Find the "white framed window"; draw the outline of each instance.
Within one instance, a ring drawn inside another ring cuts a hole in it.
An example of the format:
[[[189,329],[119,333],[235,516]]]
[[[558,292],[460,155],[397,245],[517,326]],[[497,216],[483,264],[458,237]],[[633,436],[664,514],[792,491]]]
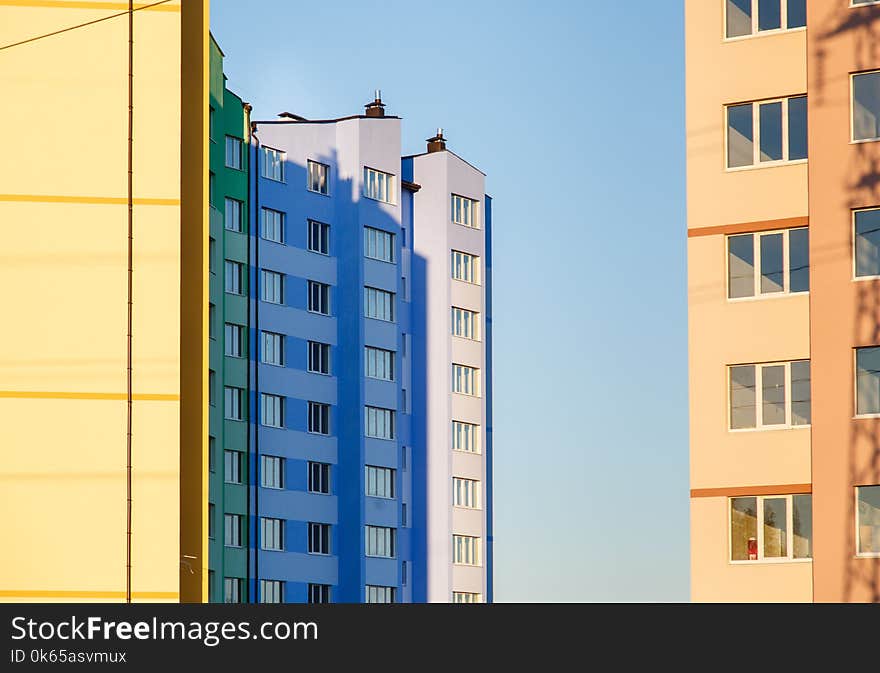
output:
[[[365,346],[365,377],[388,381],[394,381],[394,352],[379,348],[369,346]]]
[[[226,230],[230,231],[239,232],[243,232],[243,203],[236,199],[225,197],[225,209],[224,226]]]
[[[372,497],[391,499],[395,498],[395,469],[389,468],[365,465],[365,495]]]
[[[875,416],[880,415],[880,347],[855,348],[855,382],[856,416]]]
[[[725,0],[725,38],[730,39],[771,32],[778,32],[806,27],[806,0]]]
[[[242,295],[244,286],[244,264],[229,260],[225,260],[225,292],[229,294]]]
[[[283,533],[284,531],[283,520],[276,518],[260,517],[261,537],[261,549],[273,551],[283,551],[284,547]]]
[[[734,365],[728,367],[729,385],[729,430],[774,429],[809,426],[811,422],[810,360],[800,361]]]
[[[238,387],[224,386],[225,410],[224,414],[225,419],[239,421],[243,420],[243,408],[244,390]]]
[[[310,461],[308,464],[308,489],[310,493],[330,494],[330,465],[325,463],[315,462]]]
[[[243,596],[243,578],[236,578],[224,577],[224,603],[241,603]]]
[[[476,229],[480,229],[479,214],[479,202],[475,200],[455,194],[451,194],[451,218],[453,223]]]
[[[480,257],[456,250],[451,250],[451,275],[452,279],[479,285],[480,283]]]
[[[330,435],[330,404],[314,402],[310,401],[308,404],[308,410],[309,432],[319,434],[326,435]]]
[[[365,435],[368,437],[387,440],[393,440],[395,437],[395,411],[388,409],[369,406],[365,406]]]
[[[330,530],[330,524],[309,522],[308,527],[309,540],[308,551],[313,554],[329,555],[331,553]]]
[[[329,255],[329,245],[330,225],[328,224],[313,220],[308,220],[308,247],[309,251],[318,253],[324,255]]]
[[[280,489],[284,489],[284,458],[276,456],[261,455],[261,486],[265,488]]]
[[[283,151],[263,146],[261,147],[261,173],[262,177],[279,182],[284,182],[284,167],[286,156]]]
[[[451,309],[451,315],[452,335],[458,337],[478,341],[480,340],[480,313],[454,306]]]
[[[364,175],[363,195],[367,198],[387,203],[392,205],[396,203],[395,175],[364,166]]]
[[[370,604],[392,604],[396,602],[396,587],[373,585],[365,585],[365,603]]]
[[[480,397],[480,370],[470,366],[454,363],[452,365],[452,392],[476,397]]]
[[[775,296],[808,292],[810,279],[809,256],[809,233],[807,227],[793,229],[732,235],[727,237],[727,271],[728,299]]]
[[[329,179],[330,167],[325,164],[311,160],[307,160],[307,189],[312,192],[318,193],[324,195],[329,195]]]
[[[452,420],[452,449],[454,450],[478,454],[481,452],[480,445],[480,426],[475,424],[457,420]]]
[[[810,494],[796,494],[792,495],[730,497],[730,527],[729,531],[730,559],[731,563],[808,559],[812,558],[812,499]]]
[[[365,527],[365,554],[372,557],[391,558],[395,558],[396,532],[395,528],[367,525]]]
[[[261,237],[266,240],[281,244],[284,242],[284,221],[285,217],[283,212],[263,207],[261,210]]]
[[[308,602],[311,604],[326,604],[331,602],[330,597],[331,585],[310,583],[308,587]]]
[[[880,557],[880,485],[856,486],[856,551],[858,557]]]
[[[726,138],[727,169],[774,165],[807,160],[807,96],[796,96],[785,98],[730,105],[726,106],[727,129]]]
[[[224,482],[231,484],[242,484],[242,452],[228,449],[224,451]]]
[[[330,315],[330,286],[326,284],[314,281],[308,281],[309,305],[309,312],[318,313],[324,315]]]
[[[453,477],[453,506],[462,508],[473,509],[480,509],[480,481],[461,477]]]
[[[364,226],[364,256],[368,258],[390,263],[395,263],[395,249],[394,234],[371,227]]]
[[[482,594],[470,592],[461,592],[455,591],[453,594],[453,604],[470,604],[483,603]]]
[[[387,291],[371,287],[364,287],[364,313],[365,317],[389,322],[393,322],[395,318],[394,303],[395,305],[395,294]]]
[[[263,363],[278,366],[284,366],[284,349],[285,339],[284,335],[277,333],[262,331],[262,346],[261,359]]]
[[[242,357],[244,350],[244,338],[245,330],[244,326],[231,323],[225,323],[225,339],[224,343],[226,356],[239,358]]]
[[[273,604],[279,604],[284,602],[283,597],[284,593],[283,590],[284,582],[277,580],[266,580],[260,579],[260,603]]]
[[[234,547],[242,547],[242,525],[241,527],[242,516],[238,514],[230,514],[226,513],[224,517],[225,530],[224,541],[225,546]]]
[[[851,138],[853,142],[860,142],[880,140],[880,70],[857,73],[850,75],[851,97]]]
[[[308,372],[330,375],[331,370],[330,362],[331,348],[330,344],[323,343],[312,341],[308,341]]]
[[[873,279],[880,278],[880,209],[876,208],[853,211],[853,279]]]
[[[243,144],[241,139],[227,135],[225,139],[225,166],[232,169],[241,170],[242,166],[242,150]]]
[[[284,428],[284,398],[280,396],[271,394],[261,393],[261,413],[262,425],[269,427],[280,428]]]
[[[478,537],[453,534],[453,563],[459,565],[481,566],[481,539]]]
[[[277,272],[266,270],[261,270],[261,300],[268,303],[279,304],[283,304],[283,295],[284,275]]]

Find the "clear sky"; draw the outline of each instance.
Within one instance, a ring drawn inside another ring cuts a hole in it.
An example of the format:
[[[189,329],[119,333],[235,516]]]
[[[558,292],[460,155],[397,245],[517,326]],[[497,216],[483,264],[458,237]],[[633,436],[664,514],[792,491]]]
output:
[[[494,197],[495,469],[496,601],[687,601],[689,588],[686,273],[683,2],[571,0],[516,1],[368,1],[212,0],[211,28],[225,54],[229,88],[254,105],[254,119],[268,119],[285,110],[314,119],[359,114],[379,87],[389,113],[403,116],[404,153],[424,152],[425,141],[441,125],[452,149],[487,173],[487,191]]]

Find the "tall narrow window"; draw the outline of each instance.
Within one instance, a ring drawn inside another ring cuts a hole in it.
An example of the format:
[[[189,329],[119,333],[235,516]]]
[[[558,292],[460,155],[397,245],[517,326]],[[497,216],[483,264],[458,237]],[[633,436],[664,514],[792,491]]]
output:
[[[330,494],[330,471],[331,467],[329,464],[316,462],[308,462],[308,488],[309,492],[323,494]]]
[[[283,520],[275,518],[260,517],[261,531],[261,547],[264,550],[277,551],[283,551],[284,547],[283,540]]]
[[[237,232],[243,231],[243,222],[242,218],[243,210],[243,204],[241,201],[227,197],[225,200],[225,212],[224,225],[226,230]]]
[[[312,341],[308,341],[308,372],[330,375],[330,344],[328,344]]]
[[[330,225],[309,219],[308,224],[309,229],[308,234],[308,248],[310,251],[325,255],[329,255],[329,245]]]
[[[364,287],[364,317],[391,322],[395,320],[394,301],[395,297],[394,293],[370,287]]]
[[[261,300],[269,303],[278,304],[283,304],[283,285],[284,275],[280,273],[266,270],[261,270]]]
[[[284,488],[284,459],[277,456],[269,456],[263,455],[261,458],[260,470],[261,482],[261,486],[265,488],[280,489]]]
[[[244,391],[240,388],[227,386],[224,388],[225,400],[225,418],[228,420],[243,420],[243,405]]]
[[[263,146],[261,156],[261,177],[280,182],[284,182],[284,170],[285,156],[282,151]]]
[[[226,323],[225,328],[225,356],[241,358],[244,351],[244,338],[245,330],[244,326],[230,323]]]
[[[284,335],[270,332],[262,332],[262,348],[261,359],[263,363],[279,366],[284,366]]]
[[[856,210],[853,215],[854,221],[854,273],[857,278],[880,276],[880,209]]]
[[[308,407],[309,432],[325,435],[330,435],[330,405],[325,403],[309,402]]]
[[[284,213],[279,211],[267,208],[261,208],[261,237],[266,240],[278,243],[283,243],[284,239],[283,231],[284,227]]]
[[[395,259],[395,251],[394,234],[370,227],[364,227],[364,256],[373,259],[390,263],[394,263]]]
[[[326,284],[313,281],[308,281],[309,305],[309,311],[325,315],[330,315],[330,286]]]
[[[224,580],[224,603],[241,603],[243,598],[243,589],[244,581],[240,578],[232,578],[226,577]]]
[[[451,194],[451,218],[454,223],[473,228],[479,228],[479,202],[475,200],[455,194]]]
[[[880,556],[880,486],[876,485],[860,486],[856,488],[857,510],[856,514],[857,542],[857,555],[862,556]]]
[[[308,544],[308,549],[309,553],[326,555],[330,554],[331,545],[330,538],[330,524],[310,522],[308,525],[308,533],[309,537]]]
[[[856,348],[856,415],[873,415],[880,414],[880,347]]]
[[[308,160],[307,165],[307,187],[309,191],[325,195],[329,195],[329,166],[312,160]]]
[[[479,263],[479,257],[461,251],[451,250],[451,275],[452,279],[475,284],[480,284]]]
[[[237,484],[242,484],[242,452],[233,450],[224,450],[224,483]]]
[[[225,546],[238,547],[242,546],[242,525],[241,527],[242,516],[237,514],[224,514],[225,528],[225,533],[224,542]]]
[[[231,136],[226,136],[225,155],[225,166],[232,169],[241,170],[242,164],[242,140]]]
[[[231,294],[238,295],[242,295],[244,291],[244,264],[235,261],[225,260],[225,292]]]
[[[852,75],[852,141],[880,140],[880,70]]]
[[[263,425],[269,427],[280,428],[284,427],[284,398],[276,395],[261,393],[261,417]]]
[[[396,199],[395,178],[393,175],[364,166],[364,180],[363,195],[368,198],[391,204],[394,204]]]

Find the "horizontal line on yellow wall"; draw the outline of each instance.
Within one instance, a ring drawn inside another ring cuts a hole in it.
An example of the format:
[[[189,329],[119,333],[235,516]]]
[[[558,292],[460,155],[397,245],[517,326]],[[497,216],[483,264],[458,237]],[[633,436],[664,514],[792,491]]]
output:
[[[75,196],[71,195],[43,195],[21,194],[0,194],[0,201],[9,202],[60,203],[65,203],[95,205],[127,205],[128,201],[126,197]],[[134,205],[179,206],[181,199],[161,198],[133,198]]]
[[[722,234],[728,235],[733,234],[755,232],[808,226],[809,222],[809,217],[800,217],[788,218],[731,224],[708,227],[696,228],[688,230],[688,237],[695,237],[708,236]]]
[[[63,480],[66,485],[76,484],[81,485],[83,481],[106,480],[117,480],[122,481],[126,479],[126,466],[122,465],[116,471],[91,471],[87,472],[71,470],[51,472],[0,472],[0,481],[7,482],[42,481],[48,480],[53,481]],[[133,476],[135,480],[179,480],[179,473],[174,471],[142,470],[135,467]]]
[[[0,391],[0,398],[29,399],[64,399],[87,400],[128,400],[127,393],[80,392],[54,391]],[[180,394],[143,393],[134,393],[131,398],[136,401],[180,401]]]
[[[721,497],[732,497],[774,495],[807,494],[812,492],[812,484],[786,484],[784,485],[750,486],[713,488],[691,489],[690,494],[690,498]]]
[[[87,598],[126,599],[126,591],[55,590],[8,590],[0,589],[0,597],[11,598]],[[134,591],[131,598],[154,599],[179,599],[179,592],[146,591],[140,592]]]
[[[5,6],[41,8],[88,9],[129,10],[128,2],[103,2],[72,0],[0,0],[0,6]],[[152,3],[134,3],[134,10],[173,12],[181,12],[180,5],[167,4],[151,6]]]

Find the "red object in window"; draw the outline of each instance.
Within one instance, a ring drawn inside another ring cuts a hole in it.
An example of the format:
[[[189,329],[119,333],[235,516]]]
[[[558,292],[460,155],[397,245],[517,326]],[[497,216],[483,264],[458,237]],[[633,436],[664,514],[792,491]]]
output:
[[[758,553],[757,538],[751,536],[748,540],[748,556],[749,560],[758,560]]]

